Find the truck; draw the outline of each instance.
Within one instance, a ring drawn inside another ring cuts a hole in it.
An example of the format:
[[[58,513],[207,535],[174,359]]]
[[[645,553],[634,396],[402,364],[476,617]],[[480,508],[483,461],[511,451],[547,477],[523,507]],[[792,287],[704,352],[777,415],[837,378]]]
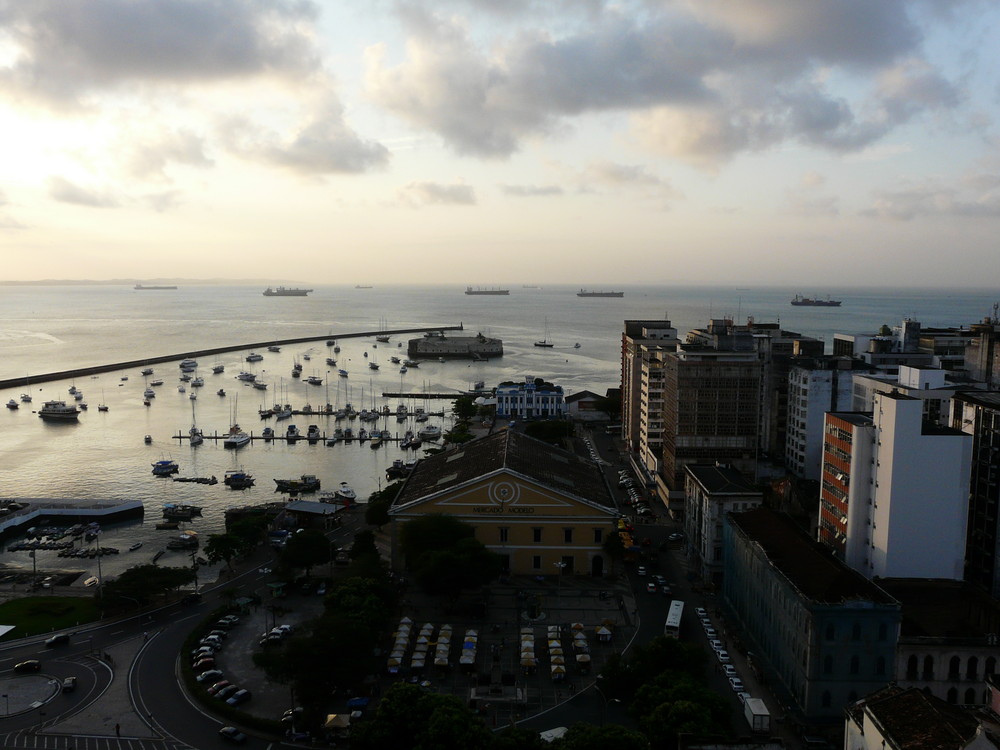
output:
[[[757,733],[766,733],[770,731],[770,717],[769,712],[763,700],[759,698],[747,698],[744,704],[744,714],[752,732]]]

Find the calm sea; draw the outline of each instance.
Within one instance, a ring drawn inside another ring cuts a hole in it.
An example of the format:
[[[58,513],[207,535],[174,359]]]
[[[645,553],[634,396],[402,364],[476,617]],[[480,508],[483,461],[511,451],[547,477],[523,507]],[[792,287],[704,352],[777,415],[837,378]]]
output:
[[[622,320],[667,317],[681,333],[721,316],[769,322],[831,342],[835,332],[870,332],[908,317],[928,326],[964,326],[990,315],[999,294],[986,290],[823,290],[844,303],[841,308],[794,308],[788,302],[798,288],[625,287],[625,298],[578,298],[571,287],[511,288],[510,296],[466,296],[460,287],[377,286],[369,289],[323,285],[305,298],[265,298],[260,287],[184,285],[173,291],[140,291],[124,286],[0,287],[0,380],[104,363],[186,353],[190,350],[309,335],[337,337],[351,331],[463,324],[469,335],[479,332],[504,339],[505,357],[485,363],[427,362],[403,375],[387,359],[399,352],[397,336],[387,345],[368,339],[343,339],[337,361],[350,375],[340,379],[324,362],[331,353],[324,344],[286,346],[253,367],[270,388],[262,393],[236,381],[249,349],[199,363],[206,383],[194,401],[180,391],[176,363],[156,365],[153,377],[165,380],[149,408],[141,403],[145,382],[137,367],[76,381],[42,383],[0,392],[0,404],[29,390],[34,402],[15,410],[0,408],[0,497],[139,498],[147,504],[146,520],[106,528],[101,543],[126,549],[133,541],[144,541],[143,550],[104,560],[105,575],[148,558],[162,547],[168,533],[152,530],[163,502],[193,503],[206,509],[193,528],[205,534],[221,530],[226,507],[275,500],[273,479],[311,473],[320,477],[326,489],[348,481],[362,498],[385,483],[384,469],[404,453],[396,447],[335,446],[257,442],[234,453],[211,440],[195,448],[173,438],[196,422],[207,434],[226,431],[233,418],[257,434],[268,424],[259,420],[257,410],[280,400],[294,406],[353,403],[358,408],[398,403],[381,395],[385,391],[457,392],[482,379],[489,385],[531,374],[563,385],[568,394],[585,388],[600,393],[617,385]],[[244,491],[153,478],[149,465],[162,457],[177,460],[183,476],[223,476],[227,469],[244,468],[258,479],[255,488]],[[45,399],[68,399],[71,384],[84,391],[89,408],[75,425],[43,423],[34,412]],[[295,360],[325,381],[319,388],[289,377]],[[294,417],[303,433],[310,422],[332,432],[334,421],[319,417]],[[38,553],[38,566],[70,567],[50,553]],[[5,553],[0,562],[30,566],[26,553]],[[428,401],[428,410],[449,409],[450,401]],[[163,563],[182,564],[184,555],[168,552]],[[554,348],[535,348],[533,342],[547,336]],[[214,363],[227,366],[224,375],[210,374]],[[372,358],[382,366],[376,372],[366,366]],[[395,433],[401,426],[393,420],[384,426]],[[448,427],[448,418],[432,420]],[[102,401],[110,411],[96,411]]]

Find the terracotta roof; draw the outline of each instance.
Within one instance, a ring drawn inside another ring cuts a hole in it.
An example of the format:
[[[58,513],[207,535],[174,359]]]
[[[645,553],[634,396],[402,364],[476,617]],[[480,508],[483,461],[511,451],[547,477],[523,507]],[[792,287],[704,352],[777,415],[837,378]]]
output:
[[[601,470],[590,461],[513,430],[503,430],[458,446],[439,454],[432,455],[418,462],[393,503],[393,507],[399,507],[427,496],[439,493],[502,470],[507,470],[559,492],[614,509],[614,502],[609,493]]]
[[[894,694],[866,701],[866,710],[891,745],[900,750],[961,750],[974,738],[978,728],[978,721],[970,713],[928,694],[917,688],[911,688]]]
[[[823,603],[838,603],[849,600],[871,601],[880,604],[892,604],[897,602],[883,590],[836,558],[831,549],[812,539],[788,517],[763,507],[759,507],[750,511],[728,514],[731,523],[763,548],[768,558],[803,595],[813,601]]]

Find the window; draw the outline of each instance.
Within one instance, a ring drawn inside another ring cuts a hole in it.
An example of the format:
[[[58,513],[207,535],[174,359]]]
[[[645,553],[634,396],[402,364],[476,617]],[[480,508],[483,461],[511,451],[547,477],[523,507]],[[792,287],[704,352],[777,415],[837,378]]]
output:
[[[886,623],[880,623],[878,629],[878,640],[882,641],[886,640],[887,636],[887,627]]]
[[[916,680],[918,675],[918,658],[915,654],[908,657],[906,671],[907,679]]]
[[[994,674],[996,666],[996,658],[991,656],[986,659],[984,672],[986,676]]]
[[[825,632],[825,636],[826,640],[834,640],[835,632],[833,624],[827,624]]]
[[[976,701],[974,688],[968,688],[965,692],[965,698],[964,703],[967,705],[973,705]]]
[[[978,675],[978,658],[972,655],[967,662],[966,678],[972,680],[977,679]],[[972,701],[966,701],[970,703]]]
[[[542,541],[542,527],[536,527],[532,529],[533,537],[533,542],[538,543]]]
[[[952,656],[949,661],[948,679],[957,680],[960,674],[960,658],[957,656]]]
[[[597,528],[593,530],[594,532],[594,544],[603,544],[603,529]]]
[[[884,656],[879,656],[876,661],[875,671],[876,675],[880,676],[885,675],[886,661]]]
[[[508,536],[509,534],[509,528],[505,527],[498,528],[499,534],[499,539],[500,543],[507,543],[509,540]]]
[[[833,670],[833,660],[831,655],[825,655],[823,663],[823,668],[824,674],[832,674]]]
[[[532,556],[532,568],[535,570],[541,570],[541,556]]]
[[[830,691],[824,691],[822,695],[821,701],[822,707],[827,708],[831,706],[832,701],[832,697]]]
[[[948,690],[946,699],[949,704],[957,704],[958,698],[958,692],[957,688],[953,687]]]
[[[859,656],[855,655],[851,657],[850,664],[850,674],[858,674],[859,670]]]
[[[932,656],[928,655],[924,657],[923,670],[923,679],[928,680],[934,680],[934,660]]]
[[[852,627],[852,640],[857,641],[861,639],[861,627],[860,623],[854,623]]]
[[[573,528],[563,528],[564,540],[564,544],[573,544]]]

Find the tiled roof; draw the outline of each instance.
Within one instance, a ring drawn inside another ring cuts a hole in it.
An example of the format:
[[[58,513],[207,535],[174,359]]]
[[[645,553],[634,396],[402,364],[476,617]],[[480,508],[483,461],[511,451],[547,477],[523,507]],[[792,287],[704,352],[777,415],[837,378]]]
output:
[[[961,750],[974,738],[979,723],[972,715],[916,688],[910,688],[901,692],[874,700],[867,701],[867,711],[892,746],[901,750]]]
[[[392,506],[399,507],[424,497],[441,492],[504,469],[533,480],[556,491],[614,509],[614,503],[609,494],[600,469],[590,461],[513,430],[504,430],[469,442],[419,461],[407,479]]]
[[[733,525],[762,547],[771,563],[806,597],[814,602],[835,604],[851,600],[871,601],[880,604],[892,604],[896,601],[879,587],[834,557],[832,550],[811,538],[788,517],[763,507],[740,513],[730,513],[728,517]]]

